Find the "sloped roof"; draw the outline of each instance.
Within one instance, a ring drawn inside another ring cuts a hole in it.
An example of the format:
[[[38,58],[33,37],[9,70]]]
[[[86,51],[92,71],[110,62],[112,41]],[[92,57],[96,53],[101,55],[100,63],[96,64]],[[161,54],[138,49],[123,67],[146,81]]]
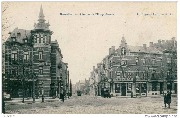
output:
[[[8,41],[12,42],[11,41],[11,37],[16,37],[16,42],[23,43],[23,39],[27,38],[30,39],[31,33],[31,31],[29,30],[21,29],[15,28],[10,34],[10,35],[7,40]],[[19,33],[19,37],[18,35]]]
[[[149,53],[158,54],[162,54],[162,51],[161,51],[156,48],[152,46],[153,47],[146,47],[146,49],[142,46],[133,46],[129,45],[127,46],[129,51],[132,52],[138,52]]]
[[[147,51],[148,53],[159,54],[163,54],[163,52],[158,49],[154,47],[147,47]]]
[[[146,50],[141,46],[135,46],[127,45],[129,51],[132,52],[146,52]]]

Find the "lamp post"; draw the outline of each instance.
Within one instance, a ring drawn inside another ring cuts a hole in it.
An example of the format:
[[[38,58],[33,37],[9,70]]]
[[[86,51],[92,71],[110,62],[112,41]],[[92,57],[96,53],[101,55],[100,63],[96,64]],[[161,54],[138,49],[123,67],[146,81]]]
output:
[[[33,103],[35,103],[35,83],[34,79],[36,78],[36,75],[37,74],[33,73],[33,79],[32,77],[33,81]]]
[[[24,68],[24,64],[23,67],[23,78],[22,82],[23,94],[23,98],[22,103],[24,103],[24,99],[25,95],[24,87],[25,77]]]

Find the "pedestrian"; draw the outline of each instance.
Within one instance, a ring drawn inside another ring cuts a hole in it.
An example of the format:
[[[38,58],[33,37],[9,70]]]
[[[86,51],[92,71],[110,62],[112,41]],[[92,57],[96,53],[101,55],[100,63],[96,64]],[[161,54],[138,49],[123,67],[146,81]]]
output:
[[[164,97],[164,103],[166,109],[167,100],[167,96],[165,92]]]
[[[171,92],[168,91],[167,94],[167,100],[168,108],[170,108],[171,100]]]
[[[131,90],[131,98],[133,98],[133,92]]]
[[[65,92],[63,91],[62,96],[62,100],[64,103]]]

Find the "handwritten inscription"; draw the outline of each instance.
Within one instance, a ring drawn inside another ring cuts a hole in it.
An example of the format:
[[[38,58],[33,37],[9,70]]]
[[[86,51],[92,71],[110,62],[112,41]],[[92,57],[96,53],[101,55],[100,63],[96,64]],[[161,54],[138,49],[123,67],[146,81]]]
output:
[[[166,114],[168,115],[158,115],[152,114],[150,115],[145,115],[145,117],[150,118],[156,118],[154,117],[163,118],[176,118],[177,117],[176,113],[174,116],[173,114],[171,115]]]
[[[74,13],[76,14],[68,13],[60,13],[61,16],[70,16],[74,15],[79,16],[113,16],[115,14],[109,13]]]
[[[137,13],[138,16],[170,16],[174,14],[171,13]]]

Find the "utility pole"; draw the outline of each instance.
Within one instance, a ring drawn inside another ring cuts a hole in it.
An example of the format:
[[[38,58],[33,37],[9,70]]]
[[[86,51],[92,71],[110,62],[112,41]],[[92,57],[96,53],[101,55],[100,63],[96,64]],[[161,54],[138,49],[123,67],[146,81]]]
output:
[[[32,48],[32,61],[31,59],[32,67],[32,73],[33,77],[32,75],[33,83],[33,103],[35,103],[35,83],[34,78],[35,80],[36,74],[34,72],[33,59],[33,49],[35,48]]]
[[[23,78],[22,82],[23,92],[23,98],[22,103],[24,103],[25,92],[24,89],[24,82],[25,78],[24,69],[24,64],[23,67]]]
[[[33,72],[33,103],[35,103],[35,83],[34,79],[36,76]]]

